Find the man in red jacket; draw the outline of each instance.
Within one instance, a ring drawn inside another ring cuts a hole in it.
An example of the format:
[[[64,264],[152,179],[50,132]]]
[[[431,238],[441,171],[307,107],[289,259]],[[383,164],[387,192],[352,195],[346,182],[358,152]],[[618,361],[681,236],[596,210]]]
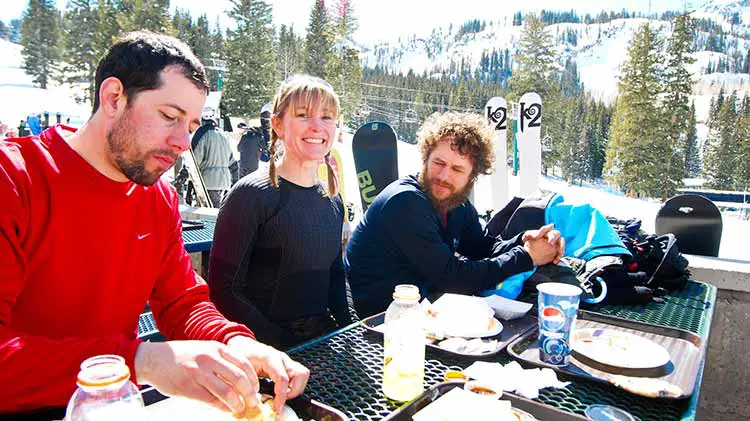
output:
[[[75,387],[79,364],[88,357],[103,354],[123,355],[136,383],[153,385],[164,394],[188,396],[237,413],[257,404],[258,375],[268,376],[275,382],[276,408],[303,391],[310,372],[283,353],[258,342],[246,327],[227,321],[210,302],[206,283],[195,274],[183,245],[176,191],[159,178],[190,145],[189,133],[196,130],[209,87],[203,67],[186,45],[170,37],[141,32],[133,33],[116,42],[101,61],[96,74],[96,95],[92,117],[79,131],[57,124],[37,137],[0,140],[0,356],[0,414],[65,406]],[[136,325],[147,300],[160,330],[171,341],[159,343],[140,342],[136,337]]]

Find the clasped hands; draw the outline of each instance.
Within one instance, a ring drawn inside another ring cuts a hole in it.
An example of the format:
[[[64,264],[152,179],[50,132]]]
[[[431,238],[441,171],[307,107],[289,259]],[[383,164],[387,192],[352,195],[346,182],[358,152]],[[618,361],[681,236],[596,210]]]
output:
[[[558,264],[565,253],[565,241],[560,232],[554,229],[554,224],[548,224],[536,230],[530,230],[523,233],[522,238],[524,248],[532,259],[534,266],[539,266],[550,263]]]

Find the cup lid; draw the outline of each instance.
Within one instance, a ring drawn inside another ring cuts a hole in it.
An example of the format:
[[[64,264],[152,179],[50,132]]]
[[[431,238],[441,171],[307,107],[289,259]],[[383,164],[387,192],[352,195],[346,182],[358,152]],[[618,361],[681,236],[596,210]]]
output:
[[[636,421],[636,419],[629,413],[623,410],[613,406],[600,404],[595,404],[587,407],[584,413],[590,420],[597,421]]]
[[[549,282],[547,283],[543,283],[536,286],[537,290],[542,293],[546,294],[562,296],[578,296],[583,293],[580,287],[570,284],[553,282]]]

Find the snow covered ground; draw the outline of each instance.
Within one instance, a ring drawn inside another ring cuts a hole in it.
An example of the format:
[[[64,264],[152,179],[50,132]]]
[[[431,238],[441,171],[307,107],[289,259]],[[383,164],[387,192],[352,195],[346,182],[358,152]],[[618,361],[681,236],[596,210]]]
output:
[[[12,127],[17,127],[20,121],[25,119],[29,114],[41,114],[45,111],[50,112],[50,120],[53,124],[55,120],[55,113],[61,112],[63,123],[67,118],[71,118],[71,125],[79,126],[90,116],[90,109],[88,105],[77,104],[71,97],[72,91],[64,86],[54,86],[49,89],[40,89],[35,87],[31,77],[26,74],[22,68],[21,46],[5,40],[0,39],[0,92],[0,121]]]

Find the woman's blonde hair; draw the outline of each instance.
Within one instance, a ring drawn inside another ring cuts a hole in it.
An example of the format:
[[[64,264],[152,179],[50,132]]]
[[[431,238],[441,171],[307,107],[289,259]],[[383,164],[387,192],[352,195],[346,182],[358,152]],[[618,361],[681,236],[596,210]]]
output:
[[[318,104],[334,113],[333,119],[338,120],[340,111],[340,103],[338,95],[334,92],[333,87],[323,79],[309,75],[303,74],[291,76],[282,82],[274,98],[272,116],[281,118],[288,108],[303,105],[310,112],[314,105]],[[278,188],[279,182],[275,164],[278,136],[272,128],[269,151],[270,156],[269,163],[269,175],[272,185]],[[339,183],[337,173],[330,163],[327,156],[326,162],[328,177],[328,196],[333,197],[338,194]]]

